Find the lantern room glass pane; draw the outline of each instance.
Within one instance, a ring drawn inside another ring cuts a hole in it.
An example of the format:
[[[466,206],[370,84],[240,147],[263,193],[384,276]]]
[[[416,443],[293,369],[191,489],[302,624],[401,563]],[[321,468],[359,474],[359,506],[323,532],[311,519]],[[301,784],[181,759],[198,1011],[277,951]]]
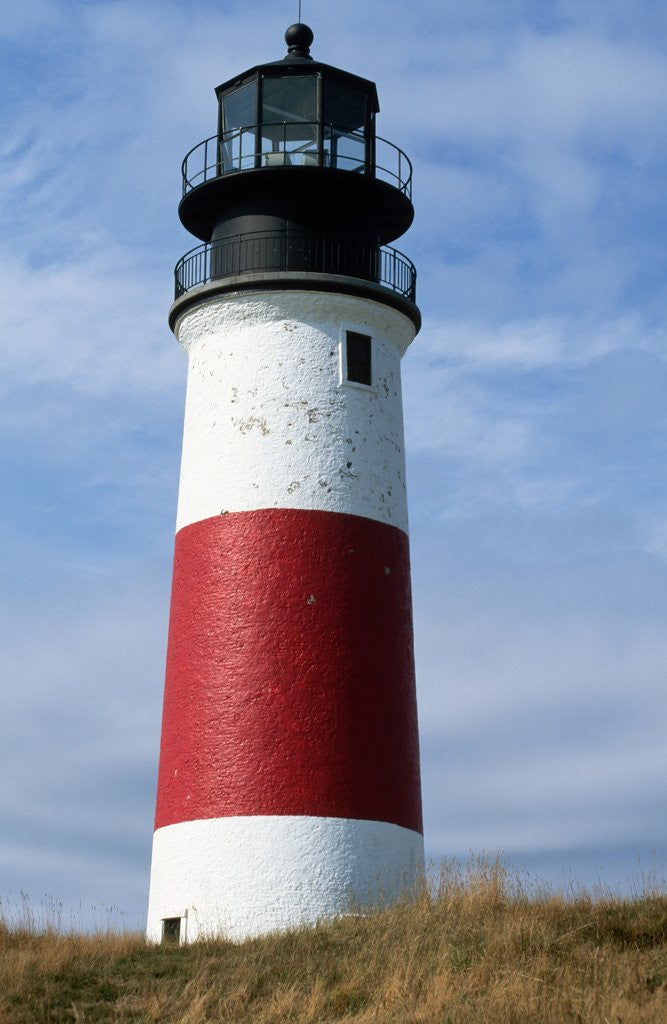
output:
[[[368,93],[340,81],[325,79],[324,84],[324,101],[323,118],[325,124],[365,132]]]
[[[317,81],[316,76],[281,76],[277,77],[264,77],[262,85],[261,148],[263,165],[270,166],[318,164]]]
[[[237,89],[225,96],[222,102],[223,116],[223,132],[233,131],[243,127],[253,126],[256,122],[257,82],[254,81]]]
[[[256,146],[257,86],[256,81],[243,86],[224,97],[222,105],[223,138],[221,148],[221,159],[223,172],[248,169],[254,167]]]
[[[334,127],[325,125],[324,132],[325,163],[329,166],[339,169],[350,171],[363,172],[366,166],[366,147],[363,133],[341,130]]]
[[[294,76],[264,77],[262,85],[262,109],[261,120],[263,124],[290,122],[317,122],[317,81],[315,76],[296,75]]]
[[[333,80],[324,80],[324,103],[323,110],[325,163],[336,168],[349,171],[363,172],[366,165],[366,144],[368,93],[344,82]]]

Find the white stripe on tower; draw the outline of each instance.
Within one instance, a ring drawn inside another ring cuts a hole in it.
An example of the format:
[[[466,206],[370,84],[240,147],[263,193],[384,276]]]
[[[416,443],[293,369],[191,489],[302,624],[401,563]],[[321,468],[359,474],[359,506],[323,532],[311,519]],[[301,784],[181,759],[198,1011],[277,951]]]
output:
[[[400,368],[400,360],[415,332],[406,316],[385,305],[365,299],[333,293],[288,290],[220,298],[197,307],[181,318],[176,333],[190,356],[177,529],[222,513],[268,508],[318,509],[362,516],[388,523],[408,532]],[[340,386],[339,342],[345,329],[372,335],[373,342],[373,388]]]
[[[421,843],[413,831],[382,822],[307,816],[253,816],[195,820],[155,831],[153,858],[161,868],[152,880],[149,937],[159,942],[162,917],[187,917],[187,941],[218,935],[237,941],[274,931],[284,930],[395,901],[424,869]]]
[[[400,375],[400,360],[415,333],[409,317],[379,301],[333,292],[284,290],[203,297],[181,316],[175,332],[190,356],[148,928],[149,937],[159,940],[163,918],[188,914],[187,938],[222,933],[237,939],[390,900],[416,880],[423,866]],[[347,329],[372,337],[373,384],[370,388],[340,381],[340,347]]]

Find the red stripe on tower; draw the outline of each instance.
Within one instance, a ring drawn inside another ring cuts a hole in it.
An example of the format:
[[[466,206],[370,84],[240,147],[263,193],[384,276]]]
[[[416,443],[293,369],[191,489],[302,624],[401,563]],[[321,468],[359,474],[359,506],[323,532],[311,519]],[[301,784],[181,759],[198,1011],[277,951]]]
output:
[[[156,821],[156,829],[180,821],[236,815],[311,815],[386,821],[421,832],[418,743],[414,680],[407,536],[393,527],[356,516],[317,511],[274,509],[220,516],[186,527],[177,534]]]

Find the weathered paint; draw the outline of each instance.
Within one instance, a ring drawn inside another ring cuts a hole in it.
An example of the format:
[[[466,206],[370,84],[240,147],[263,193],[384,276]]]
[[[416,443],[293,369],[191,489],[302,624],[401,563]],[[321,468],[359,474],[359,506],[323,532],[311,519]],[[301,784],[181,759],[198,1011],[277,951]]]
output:
[[[423,863],[409,581],[400,361],[415,332],[412,322],[397,310],[368,299],[338,294],[291,290],[207,298],[184,312],[174,328],[189,357],[189,367],[157,814],[151,878],[149,937],[160,938],[160,919],[188,913],[187,940],[222,931],[236,939],[349,911],[350,905],[391,900],[416,881]],[[348,386],[339,380],[340,343],[346,328],[373,337],[373,387]]]
[[[234,940],[313,923],[323,918],[362,911],[366,908],[392,902],[413,885],[423,872],[423,841],[418,833],[382,822],[303,816],[264,817],[254,816],[189,821],[161,828],[154,835],[148,922],[148,939],[160,941],[162,917],[187,915],[187,941],[219,934]]]
[[[396,528],[364,518],[331,512],[271,509],[216,517],[180,530],[176,543],[156,821],[156,828],[185,820],[233,815],[297,814],[381,820],[422,831],[407,536]]]
[[[398,311],[368,299],[331,293],[283,291],[214,298],[186,311],[176,326],[177,336],[189,354],[189,366],[177,528],[221,513],[265,508],[300,508],[345,512],[376,519],[408,530],[400,369],[400,360],[415,333],[413,323]],[[339,341],[345,327],[373,336],[374,385],[370,390],[339,384]]]

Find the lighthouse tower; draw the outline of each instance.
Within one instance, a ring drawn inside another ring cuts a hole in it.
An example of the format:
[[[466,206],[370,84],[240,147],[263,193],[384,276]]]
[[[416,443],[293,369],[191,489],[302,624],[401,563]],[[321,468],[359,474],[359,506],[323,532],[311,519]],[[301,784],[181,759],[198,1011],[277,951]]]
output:
[[[188,941],[216,935],[240,939],[389,903],[414,884],[424,867],[412,632],[400,361],[420,326],[413,263],[390,246],[413,221],[410,160],[395,146],[376,136],[377,93],[374,83],[311,58],[312,30],[299,23],[286,31],[287,56],[237,75],[217,88],[218,131],[186,154],[180,220],[201,242],[178,262],[170,324],[189,360],[148,923],[149,939]]]

